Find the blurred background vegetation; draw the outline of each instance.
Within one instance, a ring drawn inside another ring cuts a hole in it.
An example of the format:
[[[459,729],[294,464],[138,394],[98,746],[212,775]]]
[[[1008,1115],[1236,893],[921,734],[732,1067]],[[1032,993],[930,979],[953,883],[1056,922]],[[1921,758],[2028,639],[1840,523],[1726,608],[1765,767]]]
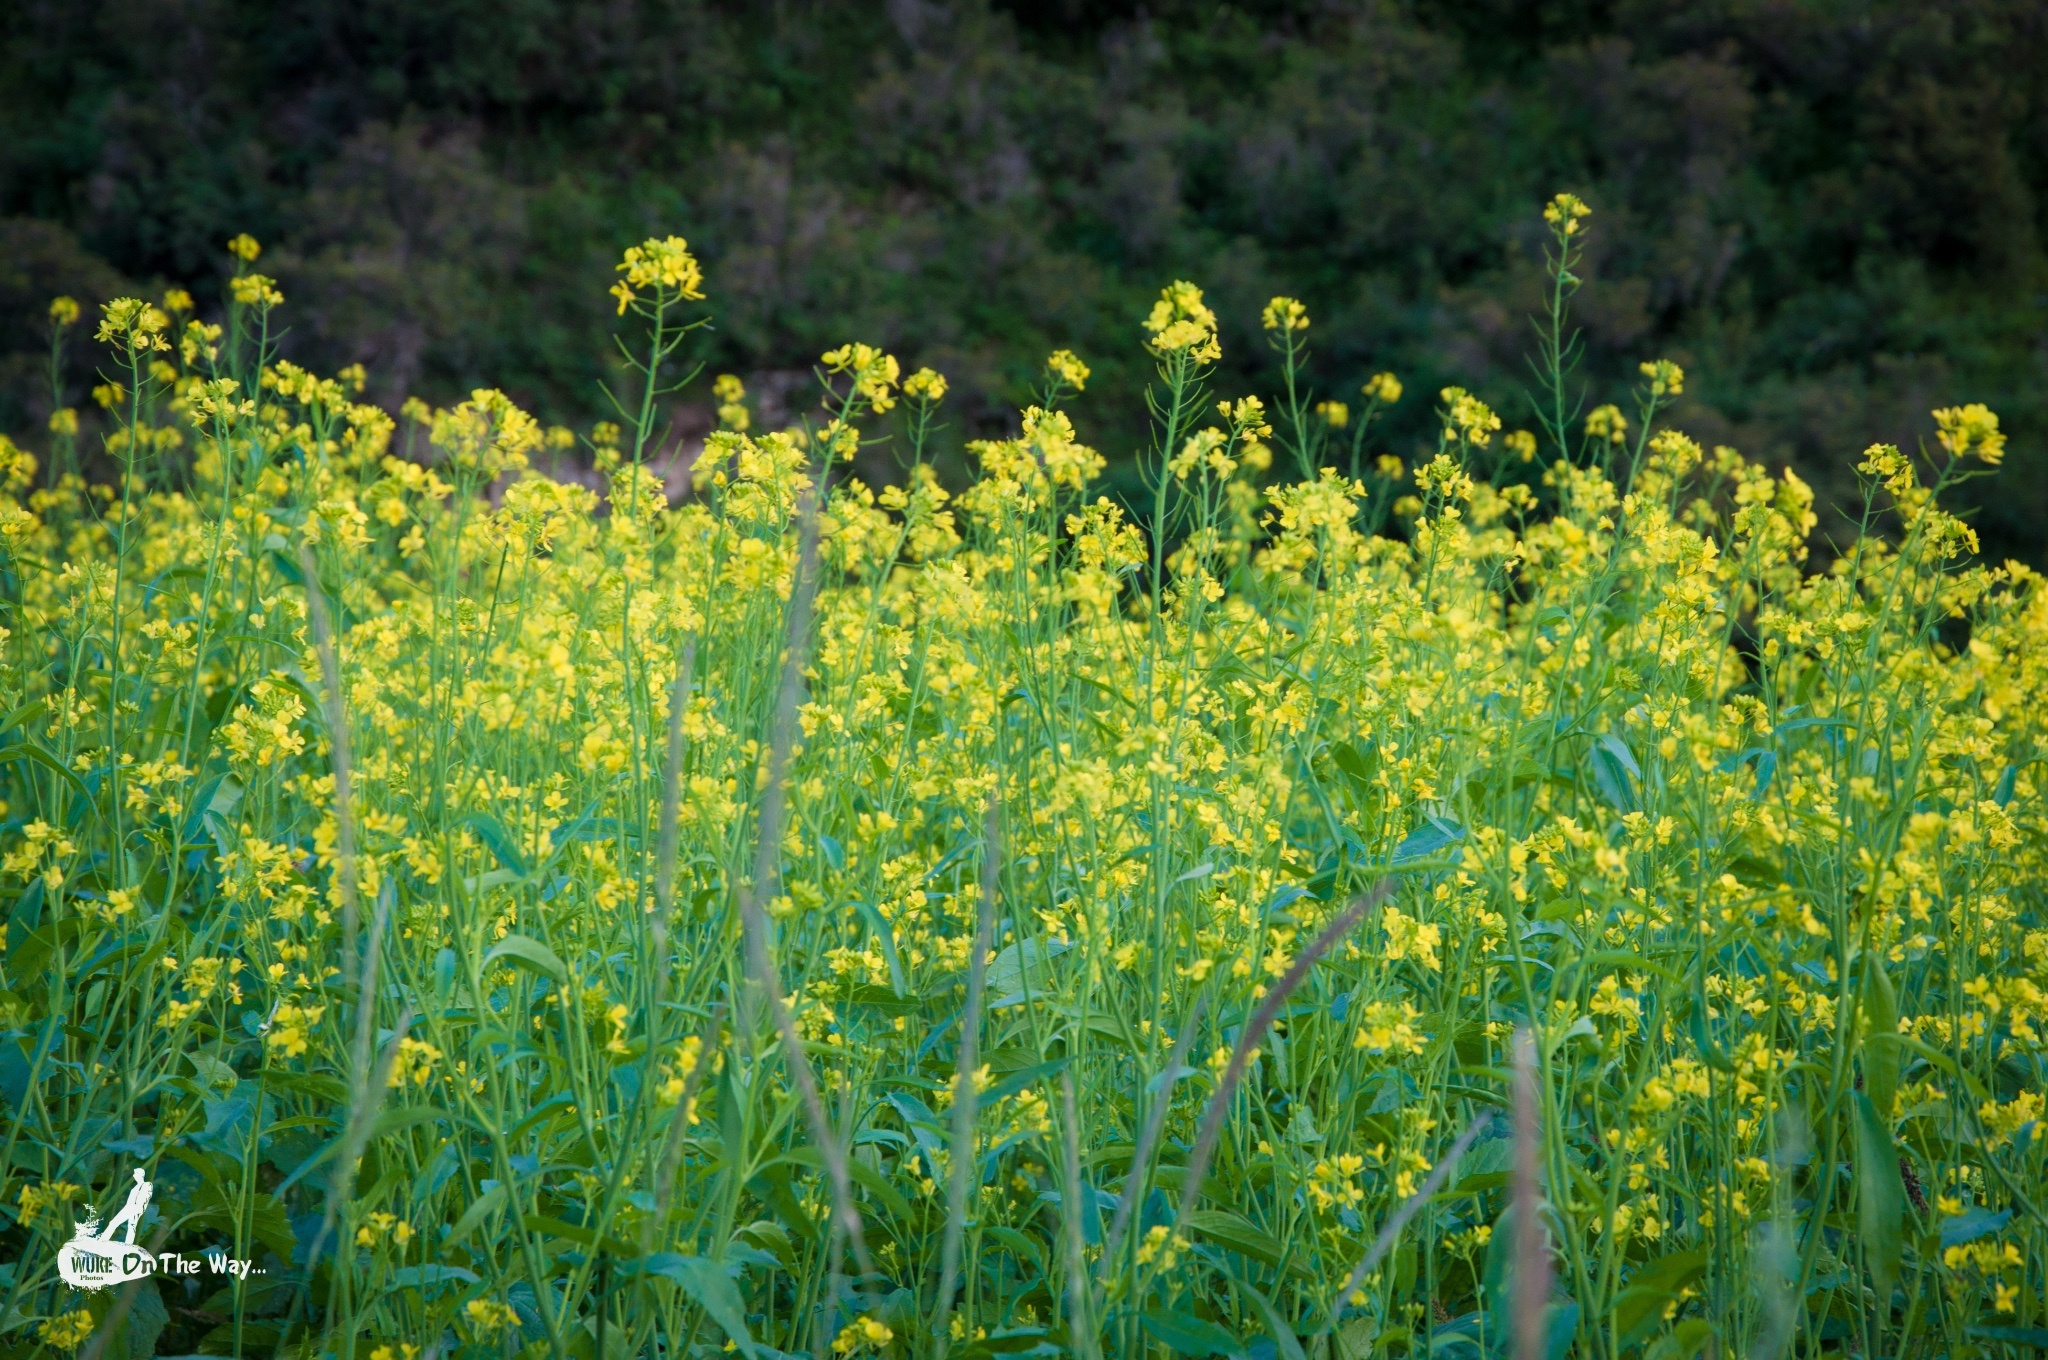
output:
[[[612,359],[611,267],[624,243],[676,231],[705,257],[718,325],[700,336],[705,374],[673,411],[678,442],[708,426],[710,374],[741,373],[769,420],[785,413],[820,350],[859,337],[949,374],[951,441],[1004,432],[1047,350],[1071,346],[1097,371],[1074,411],[1085,438],[1126,459],[1142,437],[1144,364],[1135,325],[1157,287],[1176,276],[1202,283],[1226,321],[1223,394],[1276,388],[1257,313],[1274,292],[1308,301],[1318,394],[1352,399],[1369,372],[1391,368],[1409,389],[1374,444],[1405,456],[1431,437],[1436,388],[1458,381],[1530,427],[1523,357],[1541,285],[1537,205],[1559,188],[1581,193],[1598,212],[1580,309],[1592,401],[1617,399],[1642,358],[1673,357],[1691,376],[1675,422],[1699,439],[1798,467],[1829,505],[1848,503],[1855,455],[1869,442],[1926,439],[1934,404],[1988,402],[2014,436],[2005,473],[1974,488],[1986,551],[2042,560],[2048,496],[2048,273],[2039,214],[2048,183],[2048,7],[2035,0],[1254,0],[1240,5],[1127,0],[757,0],[13,0],[0,63],[0,430],[39,432],[51,408],[46,300],[184,283],[207,305],[220,292],[230,234],[254,232],[288,298],[286,355],[326,371],[364,361],[381,402],[502,385],[548,420],[589,427]],[[94,357],[80,344],[64,400],[86,407]]]

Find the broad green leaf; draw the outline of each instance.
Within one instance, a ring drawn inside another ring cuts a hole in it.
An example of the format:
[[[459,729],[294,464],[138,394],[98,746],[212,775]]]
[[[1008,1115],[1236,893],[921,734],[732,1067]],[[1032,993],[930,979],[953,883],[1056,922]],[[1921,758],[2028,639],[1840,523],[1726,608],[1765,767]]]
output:
[[[1221,1327],[1188,1313],[1173,1313],[1156,1310],[1148,1310],[1140,1314],[1140,1323],[1155,1339],[1181,1355],[1193,1357],[1243,1355],[1246,1349],[1239,1340]]]
[[[911,1208],[904,1196],[877,1170],[856,1158],[849,1157],[846,1164],[849,1176],[854,1182],[870,1192],[893,1214],[906,1221],[911,1219]],[[795,1148],[775,1160],[823,1171],[825,1161],[815,1145]]]
[[[560,957],[546,945],[525,935],[512,934],[501,940],[488,951],[482,961],[482,968],[487,969],[501,958],[530,968],[558,982],[566,981],[567,969]]]
[[[751,1336],[745,1321],[745,1311],[738,1292],[725,1268],[718,1263],[703,1258],[672,1253],[657,1253],[637,1263],[642,1271],[673,1280],[696,1302],[742,1353],[754,1360],[761,1355],[761,1349]]]
[[[1307,1360],[1294,1329],[1283,1317],[1268,1296],[1247,1281],[1237,1280],[1237,1288],[1252,1301],[1265,1322],[1276,1346],[1279,1360]]]
[[[1879,1116],[1888,1119],[1893,1115],[1900,1065],[1900,1050],[1888,1040],[1898,1029],[1896,999],[1892,985],[1880,960],[1872,954],[1866,957],[1863,1003],[1866,1009],[1867,1037],[1862,1047],[1862,1063],[1866,1093]]]
[[[573,1242],[609,1253],[622,1259],[633,1257],[635,1249],[618,1239],[600,1235],[591,1229],[573,1225],[554,1217],[530,1213],[521,1216],[521,1223],[528,1231]]]
[[[1896,1147],[1868,1095],[1861,1091],[1852,1093],[1857,1155],[1855,1173],[1858,1189],[1858,1229],[1864,1256],[1876,1285],[1881,1308],[1886,1306],[1898,1278],[1902,1260],[1904,1236],[1905,1194]]]
[[[1616,1298],[1613,1309],[1614,1326],[1624,1348],[1643,1338],[1661,1320],[1665,1306],[1705,1271],[1708,1259],[1706,1251],[1695,1250],[1668,1254],[1636,1269]]]
[[[519,877],[525,877],[530,869],[511,836],[497,818],[486,813],[475,813],[460,819],[455,825],[472,829],[490,850],[502,868]]]
[[[1221,1210],[1198,1210],[1188,1214],[1187,1223],[1190,1229],[1212,1242],[1276,1269],[1287,1254],[1284,1244],[1240,1214]],[[1291,1273],[1305,1279],[1313,1278],[1313,1272],[1297,1252],[1291,1260]]]
[[[471,1204],[456,1221],[443,1245],[446,1249],[459,1246],[496,1211],[506,1203],[509,1193],[507,1187],[501,1184],[493,1186]]]

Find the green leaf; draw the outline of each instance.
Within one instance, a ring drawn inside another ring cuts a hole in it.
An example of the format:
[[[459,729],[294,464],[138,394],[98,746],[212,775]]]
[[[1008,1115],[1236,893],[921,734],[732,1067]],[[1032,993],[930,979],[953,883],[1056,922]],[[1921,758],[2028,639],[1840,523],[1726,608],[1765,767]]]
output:
[[[1901,1267],[1904,1236],[1905,1193],[1896,1148],[1867,1092],[1853,1094],[1857,1157],[1856,1176],[1859,1194],[1859,1233],[1865,1257],[1878,1290],[1879,1306],[1886,1308]]]
[[[593,1230],[568,1223],[559,1219],[536,1214],[526,1214],[521,1217],[521,1223],[528,1231],[573,1242],[623,1258],[634,1256],[634,1248],[614,1238],[602,1237]]]
[[[1893,1113],[1900,1066],[1900,1049],[1887,1040],[1897,1032],[1898,1022],[1895,992],[1884,968],[1875,955],[1866,956],[1863,1003],[1866,1011],[1867,1035],[1862,1050],[1865,1090],[1878,1114],[1888,1120]]]
[[[380,1113],[371,1128],[369,1137],[372,1141],[392,1133],[399,1132],[423,1123],[457,1119],[451,1111],[436,1107],[400,1107],[386,1110]]]
[[[0,720],[0,733],[4,733],[43,714],[48,706],[44,700],[35,700],[15,708]]]
[[[1192,1230],[1218,1245],[1272,1267],[1279,1267],[1286,1254],[1285,1245],[1238,1213],[1218,1210],[1197,1210],[1188,1215],[1187,1223]],[[1313,1278],[1313,1273],[1298,1255],[1291,1262],[1292,1273],[1303,1278]]]
[[[1733,1072],[1735,1068],[1733,1063],[1721,1050],[1711,1036],[1706,1023],[1706,1007],[1703,990],[1696,986],[1694,1002],[1688,1020],[1688,1027],[1701,1058],[1708,1066],[1723,1072]]]
[[[1712,1325],[1704,1320],[1695,1318],[1679,1322],[1668,1336],[1660,1338],[1645,1350],[1645,1360],[1686,1360],[1706,1349],[1713,1340],[1714,1332]]]
[[[1045,1354],[1049,1355],[1060,1353],[1056,1347],[1049,1343],[1045,1329],[1040,1326],[1005,1330],[977,1339],[963,1349],[951,1352],[961,1360],[977,1360],[998,1355]]]
[[[1706,1270],[1707,1253],[1696,1250],[1665,1255],[1636,1269],[1614,1302],[1614,1326],[1625,1348],[1644,1338],[1660,1322],[1665,1306]]]
[[[456,826],[471,828],[490,850],[503,868],[518,877],[525,877],[530,869],[507,831],[497,818],[487,813],[475,813],[460,819]]]
[[[1265,1322],[1277,1348],[1279,1360],[1307,1360],[1294,1329],[1288,1324],[1268,1297],[1254,1286],[1244,1280],[1237,1280],[1237,1285],[1240,1291],[1252,1300]]]
[[[1036,939],[1026,939],[1007,946],[990,962],[985,977],[986,992],[991,996],[1004,997],[1023,992],[1027,987],[1032,994],[1045,991],[1042,979],[1046,966],[1050,959],[1071,949],[1071,944],[1059,941],[1042,942]]]
[[[1999,1326],[1972,1326],[1965,1330],[1972,1339],[1998,1342],[2010,1345],[2025,1346],[2048,1351],[2048,1328]]]
[[[1972,1205],[1962,1214],[1945,1218],[1941,1221],[1939,1240],[1943,1248],[1961,1245],[2000,1231],[2013,1216],[2013,1210],[1990,1211],[1979,1205]]]
[[[1045,1273],[1044,1251],[1038,1242],[1015,1229],[997,1224],[984,1224],[979,1228],[986,1240],[991,1240],[1003,1249],[1009,1251],[1021,1260],[1030,1262],[1041,1274]]]
[[[979,1101],[982,1108],[991,1108],[995,1103],[1013,1096],[1033,1085],[1058,1074],[1072,1060],[1065,1057],[1029,1066],[1013,1073],[980,1094]]]
[[[1886,1042],[1917,1054],[1938,1069],[1962,1081],[1974,1099],[1981,1101],[1989,1098],[1986,1089],[1976,1077],[1966,1069],[1959,1067],[1951,1056],[1916,1038],[1903,1034],[1889,1034],[1884,1037]]]
[[[81,779],[53,755],[31,740],[0,750],[0,763],[25,761],[45,767],[68,783],[80,799],[90,802],[90,795]]]
[[[501,1183],[487,1191],[469,1206],[457,1220],[442,1246],[448,1248],[458,1246],[496,1211],[504,1205],[508,1197],[508,1188]]]
[[[477,1284],[480,1278],[473,1272],[461,1267],[435,1263],[403,1267],[393,1270],[389,1278],[392,1285],[419,1288],[425,1291],[426,1286],[454,1283]]]
[[[1466,833],[1465,828],[1458,823],[1432,815],[1427,817],[1394,848],[1389,861],[1389,867],[1401,867],[1411,865],[1463,839]]]
[[[911,1209],[906,1198],[876,1169],[854,1158],[848,1158],[846,1164],[849,1177],[872,1194],[893,1214],[903,1221],[910,1221]],[[818,1147],[804,1145],[773,1160],[820,1170],[824,1168],[824,1161]]]
[[[1147,1310],[1140,1314],[1141,1326],[1158,1341],[1180,1354],[1193,1357],[1242,1355],[1245,1349],[1238,1339],[1222,1328],[1187,1313],[1172,1313],[1156,1310]]]
[[[872,902],[863,901],[856,904],[858,913],[882,947],[893,990],[898,997],[906,995],[908,988],[896,948],[892,927]]]
[[[487,969],[501,958],[523,965],[543,974],[558,982],[566,981],[568,971],[565,964],[553,950],[541,942],[520,934],[512,934],[501,940],[489,950],[482,961],[482,968]]]
[[[154,1280],[142,1280],[138,1285],[125,1321],[127,1353],[131,1360],[147,1360],[154,1355],[157,1341],[169,1323],[169,1315]]]
[[[728,1339],[752,1360],[757,1360],[760,1350],[748,1331],[739,1294],[726,1270],[719,1263],[702,1258],[671,1253],[657,1253],[637,1263],[640,1270],[670,1279],[680,1286],[726,1334]]]
[[[1638,804],[1635,781],[1640,778],[1640,769],[1631,751],[1614,733],[1608,733],[1599,738],[1591,753],[1595,786],[1605,800],[1620,813],[1636,811]]]

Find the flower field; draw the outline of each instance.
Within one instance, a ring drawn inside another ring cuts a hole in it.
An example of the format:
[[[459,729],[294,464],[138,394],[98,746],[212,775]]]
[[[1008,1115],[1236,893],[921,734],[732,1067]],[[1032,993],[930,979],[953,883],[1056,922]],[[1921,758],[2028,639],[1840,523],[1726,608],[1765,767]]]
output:
[[[1094,489],[1082,357],[1053,354],[1012,438],[972,443],[973,484],[947,488],[927,457],[947,384],[858,342],[822,356],[813,412],[789,430],[760,430],[737,379],[674,501],[651,465],[711,282],[676,237],[627,250],[613,290],[633,382],[596,430],[546,429],[498,391],[392,415],[274,354],[290,308],[247,238],[218,324],[181,295],[103,307],[105,448],[87,451],[62,411],[42,461],[5,442],[0,858],[1,1344],[9,1355],[649,1358],[1366,1356],[2023,1355],[2048,1344],[2044,1058],[2048,589],[2028,567],[1984,564],[1942,493],[1999,462],[2004,436],[1981,405],[1938,410],[1936,447],[1852,451],[1869,499],[1859,542],[1820,544],[1806,486],[1662,421],[1684,373],[1651,360],[1633,410],[1574,405],[1569,307],[1586,212],[1567,195],[1548,206],[1553,286],[1526,432],[1452,387],[1436,447],[1402,460],[1372,441],[1396,377],[1320,402],[1297,381],[1312,309],[1281,297],[1265,310],[1275,396],[1213,390],[1217,321],[1197,287],[1175,282],[1131,336],[1156,366],[1143,498],[1117,504]],[[79,1293],[55,1274],[75,1222],[120,1200],[139,1166],[156,1188],[138,1243],[251,1264]],[[602,488],[533,471],[580,444]],[[856,479],[879,455],[903,470],[892,486]]]

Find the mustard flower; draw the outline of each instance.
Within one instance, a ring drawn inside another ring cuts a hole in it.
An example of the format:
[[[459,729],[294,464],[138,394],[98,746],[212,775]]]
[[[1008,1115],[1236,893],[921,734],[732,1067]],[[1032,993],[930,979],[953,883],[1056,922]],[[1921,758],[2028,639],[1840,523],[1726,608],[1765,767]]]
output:
[[[829,373],[849,375],[853,382],[853,394],[865,400],[876,413],[885,413],[894,406],[893,390],[899,385],[900,368],[896,358],[864,343],[850,343],[821,355],[821,361]]]
[[[1501,429],[1501,419],[1487,405],[1460,387],[1444,388],[1439,395],[1446,407],[1445,422],[1447,432],[1470,444],[1482,447],[1490,443],[1492,432]]]
[[[1077,393],[1083,391],[1090,374],[1088,366],[1069,350],[1061,349],[1053,352],[1046,360],[1046,369],[1055,380],[1074,389]]]
[[[922,367],[903,381],[902,389],[904,396],[929,404],[936,404],[943,399],[948,389],[947,380],[943,375],[928,367]]]
[[[1587,438],[1596,441],[1602,441],[1615,445],[1625,442],[1628,429],[1628,421],[1617,405],[1607,404],[1594,408],[1587,416],[1584,427]]]
[[[1972,403],[1961,407],[1937,409],[1932,413],[1938,428],[1937,440],[1955,459],[1974,455],[1987,465],[1996,466],[2002,459],[2007,437],[1999,430],[1999,417],[1982,403]]]
[[[1297,299],[1277,295],[1268,302],[1262,312],[1262,325],[1264,329],[1288,332],[1304,331],[1309,328],[1310,320],[1305,305]]]
[[[1201,289],[1190,283],[1178,280],[1164,289],[1142,325],[1152,335],[1147,345],[1161,357],[1184,356],[1198,363],[1211,363],[1221,358],[1214,313],[1203,301]]]
[[[627,248],[615,270],[626,277],[613,285],[610,294],[618,300],[618,314],[622,315],[640,296],[636,290],[653,289],[657,305],[673,300],[703,300],[701,268],[682,237],[672,235],[665,238],[649,238],[640,245]]]
[[[1671,360],[1659,360],[1639,364],[1639,370],[1647,382],[1652,396],[1678,396],[1683,391],[1684,375],[1682,368]]]
[[[1577,234],[1582,220],[1591,214],[1591,209],[1577,196],[1567,192],[1559,192],[1543,210],[1544,221],[1552,228],[1553,233],[1561,238]]]
[[[285,298],[275,285],[275,280],[260,274],[238,275],[230,281],[231,297],[236,304],[246,306],[274,307],[282,303]]]
[[[1370,399],[1389,405],[1397,403],[1402,395],[1403,386],[1396,376],[1389,372],[1380,372],[1372,376],[1361,388],[1361,392]]]

